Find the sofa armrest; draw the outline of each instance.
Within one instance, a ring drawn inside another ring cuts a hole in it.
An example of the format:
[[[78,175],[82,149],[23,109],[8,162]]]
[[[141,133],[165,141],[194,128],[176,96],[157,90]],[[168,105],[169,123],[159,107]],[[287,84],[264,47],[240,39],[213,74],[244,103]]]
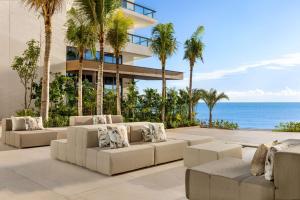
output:
[[[2,133],[3,133],[7,131],[12,131],[12,120],[9,118],[5,118],[3,119],[2,120],[2,124],[1,122],[2,128]]]
[[[300,147],[299,145],[290,148],[286,150],[278,152],[275,155],[274,166],[274,173],[275,193],[275,198],[278,199],[300,199],[300,189],[299,191],[300,185]]]

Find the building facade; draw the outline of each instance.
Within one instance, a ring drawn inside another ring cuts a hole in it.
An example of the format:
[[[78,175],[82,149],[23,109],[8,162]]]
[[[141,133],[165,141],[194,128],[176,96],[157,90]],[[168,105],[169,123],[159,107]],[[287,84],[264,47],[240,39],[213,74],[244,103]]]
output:
[[[38,13],[31,11],[25,7],[21,0],[0,0],[0,42],[1,46],[0,51],[0,119],[9,116],[14,115],[16,111],[23,108],[23,96],[24,90],[16,72],[12,70],[10,66],[15,56],[20,55],[24,50],[26,46],[26,42],[32,39],[40,41],[41,45],[41,57],[39,65],[43,66],[44,33],[43,18],[38,16]],[[121,59],[120,74],[122,89],[122,94],[126,93],[126,87],[133,79],[152,80],[157,80],[161,79],[161,70],[158,69],[135,66],[133,61],[153,56],[150,47],[151,40],[145,37],[134,34],[136,29],[143,28],[155,25],[157,21],[155,18],[156,11],[135,3],[134,1],[122,0],[122,11],[134,20],[134,28],[127,34],[130,41],[122,53]],[[65,30],[66,14],[72,5],[72,0],[66,0],[62,9],[53,18],[53,33],[51,57],[51,72],[73,75],[78,73],[78,58],[74,52],[74,48],[65,43]],[[112,49],[109,45],[105,45],[104,83],[104,87],[109,88],[113,88],[115,84],[115,60]],[[86,51],[84,56],[83,73],[84,78],[95,84],[97,79],[97,68],[99,56],[99,51],[96,55],[96,59],[92,57],[90,52]],[[167,79],[172,80],[179,80],[183,78],[183,72],[167,71]],[[39,74],[43,71],[40,67]]]

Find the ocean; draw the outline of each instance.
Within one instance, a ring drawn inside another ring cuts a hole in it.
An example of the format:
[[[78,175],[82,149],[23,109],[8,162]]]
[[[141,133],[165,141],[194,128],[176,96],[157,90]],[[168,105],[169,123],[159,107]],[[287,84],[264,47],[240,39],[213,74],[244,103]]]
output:
[[[281,122],[300,121],[300,103],[218,103],[215,107],[213,111],[213,119],[226,120],[233,122],[238,123],[239,127],[243,129],[273,129]],[[208,110],[207,106],[203,103],[199,103],[196,108],[197,116],[198,120],[208,120]]]

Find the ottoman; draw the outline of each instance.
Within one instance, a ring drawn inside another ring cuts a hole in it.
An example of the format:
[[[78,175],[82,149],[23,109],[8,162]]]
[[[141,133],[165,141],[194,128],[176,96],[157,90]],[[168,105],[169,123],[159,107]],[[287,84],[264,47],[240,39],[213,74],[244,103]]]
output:
[[[190,146],[200,144],[211,142],[213,141],[213,137],[206,136],[202,136],[190,135],[176,134],[176,135],[171,133],[171,135],[169,132],[168,137],[169,139],[180,140],[184,140],[188,142],[188,146]]]
[[[235,144],[228,144],[220,142],[208,142],[210,143],[200,144],[196,145],[187,147],[184,152],[184,165],[189,168],[192,167],[205,163],[216,160],[219,160],[226,157],[232,157],[242,159],[242,149],[241,145]]]

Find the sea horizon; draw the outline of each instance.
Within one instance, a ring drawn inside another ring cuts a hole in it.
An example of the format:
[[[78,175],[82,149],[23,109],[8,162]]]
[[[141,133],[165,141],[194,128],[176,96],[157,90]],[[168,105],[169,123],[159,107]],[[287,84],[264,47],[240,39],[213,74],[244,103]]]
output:
[[[300,121],[300,102],[219,102],[215,107],[213,111],[213,120],[225,120],[236,123],[238,124],[240,129],[272,130],[278,125],[283,122],[283,123],[293,121]],[[208,120],[208,110],[206,106],[203,102],[198,102],[196,109],[197,114],[196,116],[198,120]]]

